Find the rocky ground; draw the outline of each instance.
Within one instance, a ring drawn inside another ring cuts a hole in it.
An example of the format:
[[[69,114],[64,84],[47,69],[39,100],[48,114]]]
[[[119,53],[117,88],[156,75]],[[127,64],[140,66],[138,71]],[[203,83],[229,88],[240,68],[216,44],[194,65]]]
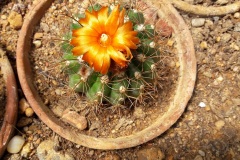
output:
[[[176,159],[192,159],[197,160],[220,159],[235,160],[240,159],[240,135],[238,134],[240,130],[240,80],[240,12],[218,16],[199,16],[178,10],[188,25],[193,37],[196,52],[198,72],[194,93],[184,113],[177,123],[171,127],[168,131],[151,141],[143,145],[128,149],[110,151],[96,150],[86,148],[68,141],[60,137],[54,133],[34,115],[28,114],[20,108],[20,112],[25,112],[25,114],[19,114],[19,119],[16,128],[16,134],[25,137],[26,142],[21,151],[15,154],[6,153],[2,159],[52,159],[61,157],[67,159],[90,159],[117,160],[121,159],[130,160],[134,159],[141,160],[148,160],[165,159],[169,160]],[[15,52],[17,39],[24,17],[32,5],[38,2],[29,0],[23,1],[8,0],[0,3],[0,43],[7,52],[7,53],[14,66],[16,56]],[[204,6],[215,6],[228,5],[237,1],[231,0],[220,0],[216,1],[206,0],[185,0],[191,4],[196,4]],[[41,47],[42,40],[35,42],[35,47]],[[22,100],[21,105],[27,105],[26,101]],[[62,0],[58,0],[56,3],[62,4]],[[23,98],[20,87],[20,98]],[[48,26],[42,27],[48,30]],[[69,1],[72,5],[74,0]]]

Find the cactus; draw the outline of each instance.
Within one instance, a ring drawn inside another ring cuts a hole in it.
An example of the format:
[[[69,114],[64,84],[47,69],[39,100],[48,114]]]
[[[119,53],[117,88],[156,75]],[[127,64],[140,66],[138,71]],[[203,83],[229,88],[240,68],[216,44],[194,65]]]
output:
[[[85,93],[87,99],[91,102],[96,102],[99,104],[105,103],[109,103],[112,105],[121,105],[127,103],[129,100],[132,104],[134,103],[141,102],[150,92],[155,91],[156,87],[155,85],[157,82],[157,65],[160,59],[159,60],[160,53],[157,45],[154,40],[157,35],[154,29],[154,26],[150,24],[145,24],[144,14],[133,9],[128,9],[130,10],[126,11],[125,20],[132,22],[134,31],[137,31],[137,36],[140,40],[140,42],[137,49],[131,49],[131,52],[133,55],[132,59],[129,61],[126,67],[116,67],[116,65],[111,65],[110,67],[111,69],[106,74],[102,74],[97,71],[95,71],[91,64],[87,63],[82,59],[82,55],[78,56],[74,56],[72,52],[74,46],[69,43],[72,38],[72,32],[67,33],[64,37],[64,43],[62,43],[63,59],[63,69],[69,76],[69,86],[77,92]],[[91,12],[99,11],[102,6],[98,4],[95,5],[90,7],[89,6],[88,11]],[[71,30],[75,30],[81,28],[82,26],[75,22],[71,26]],[[85,17],[83,14],[80,14],[75,16],[78,20]],[[109,6],[108,12],[112,11]]]

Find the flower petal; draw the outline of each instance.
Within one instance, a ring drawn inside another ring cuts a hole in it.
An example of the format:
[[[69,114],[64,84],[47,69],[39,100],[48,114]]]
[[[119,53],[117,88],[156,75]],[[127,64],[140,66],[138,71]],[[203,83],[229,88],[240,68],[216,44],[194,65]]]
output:
[[[89,51],[83,55],[82,59],[88,63],[89,63],[89,64],[92,68],[94,61],[94,60],[97,56],[97,54],[99,50],[100,46],[97,44],[96,44],[92,46],[91,45]]]
[[[136,44],[139,44],[140,42],[139,38],[135,37],[131,38],[131,41]],[[132,49],[134,49],[133,47]]]
[[[123,25],[124,23],[125,10],[124,7],[120,13],[119,18],[119,27]]]
[[[127,62],[128,61],[132,59],[132,54],[129,48],[126,46],[122,44],[116,44],[116,46],[114,46],[114,48],[122,52],[119,52],[123,54],[121,55],[125,55],[124,56]]]
[[[103,32],[107,31],[105,29],[105,24],[108,18],[108,7],[103,7],[99,10],[98,14],[98,18],[99,24],[100,24],[102,28],[101,28]]]
[[[87,10],[86,10],[85,14],[85,18],[83,18],[79,19],[79,23],[83,26],[85,27],[87,26],[93,29],[99,33],[101,33],[101,31],[99,31],[99,29],[100,25],[98,20],[96,16],[96,12],[94,12],[92,13]]]
[[[92,36],[96,37],[99,36],[99,33],[97,32],[93,29],[88,26],[85,27],[84,27],[74,30],[72,30],[72,35],[73,37],[84,36]]]
[[[129,21],[125,23],[120,27],[118,28],[115,34],[116,35],[123,34],[127,34],[125,33],[129,32],[133,30],[133,27],[132,22]]]
[[[115,63],[116,61],[116,64],[122,67],[125,67],[127,63],[127,61],[125,57],[121,52],[116,50],[111,46],[109,46],[107,50],[108,55],[111,57],[111,60],[112,58]]]
[[[98,55],[94,57],[94,61],[93,64],[94,70],[100,72],[102,69],[103,64],[104,60],[104,55],[106,54],[107,48],[105,47],[99,47],[99,49],[97,54]]]
[[[90,47],[87,45],[81,45],[83,46],[78,46],[73,48],[72,51],[72,52],[74,56],[78,56],[83,54],[89,51]]]
[[[110,56],[109,55],[105,53],[103,59],[104,59],[101,70],[101,72],[100,70],[101,74],[106,74],[108,72],[110,65]]]
[[[72,39],[70,43],[71,44],[74,46],[86,45],[87,44],[97,43],[97,37],[83,36],[79,36],[77,37]]]
[[[136,49],[137,48],[136,44],[132,42],[133,41],[129,38],[127,38],[123,36],[116,36],[118,37],[114,37],[112,44],[112,46],[117,47],[123,48],[121,47],[123,45],[129,47],[127,48]],[[126,47],[122,47],[124,48]]]
[[[113,10],[109,16],[108,18],[105,26],[107,28],[105,28],[107,32],[107,34],[111,36],[114,35],[118,28],[119,24],[119,13],[120,15],[119,10],[119,5],[117,5]]]
[[[126,60],[131,60],[133,57],[131,52],[129,48],[125,46],[125,52],[126,50],[125,55],[125,57],[128,59]]]

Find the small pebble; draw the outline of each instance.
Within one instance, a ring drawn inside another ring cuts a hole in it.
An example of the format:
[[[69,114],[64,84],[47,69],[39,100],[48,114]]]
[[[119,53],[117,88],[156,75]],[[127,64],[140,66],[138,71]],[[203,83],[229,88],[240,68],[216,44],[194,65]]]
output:
[[[33,40],[33,44],[34,44],[36,48],[40,48],[42,44],[43,43],[39,40],[35,40],[34,42]]]
[[[48,33],[50,30],[49,26],[45,23],[41,23],[40,26],[42,28],[44,32]]]
[[[203,75],[209,78],[212,78],[213,76],[211,72],[206,71],[202,73],[204,74]]]
[[[75,111],[71,111],[68,109],[66,109],[63,113],[62,117],[63,121],[64,121],[77,128],[80,130],[83,130],[87,128],[87,121],[86,117],[80,115],[76,112]]]
[[[71,4],[74,3],[75,0],[69,0],[69,4],[70,2]]]
[[[203,102],[201,102],[197,105],[202,108],[206,107],[206,104]]]
[[[205,109],[206,111],[210,111],[212,109],[208,106],[206,106]]]
[[[237,23],[236,23],[234,27],[234,31],[239,32],[240,32],[240,22],[239,22]]]
[[[203,158],[199,155],[198,155],[193,159],[196,160],[203,160]]]
[[[219,21],[220,17],[216,16],[214,17],[213,18],[215,22]]]
[[[1,19],[3,20],[6,20],[7,18],[7,16],[5,15],[1,15]]]
[[[174,42],[173,40],[169,39],[167,43],[168,46],[171,47],[173,46]]]
[[[239,51],[240,49],[240,47],[237,45],[233,43],[229,46],[232,48],[237,51]]]
[[[239,67],[237,66],[235,66],[231,69],[235,72],[238,72],[239,71]]]
[[[56,89],[55,91],[56,95],[61,95],[62,93],[62,91],[60,89]]]
[[[205,19],[203,18],[196,18],[192,19],[192,22],[191,23],[193,27],[200,27],[204,25],[205,21]]]
[[[178,62],[175,63],[176,68],[180,67],[180,63]]]
[[[28,158],[29,155],[31,151],[31,145],[29,142],[25,144],[22,148],[20,155],[23,157]]]
[[[214,23],[212,22],[214,21],[208,20],[205,21],[205,26],[208,27],[213,26]]]
[[[234,12],[234,18],[240,18],[240,12],[236,12],[235,14]]]
[[[21,127],[19,128],[24,127],[32,123],[33,122],[31,118],[26,117],[22,117],[18,120],[17,125],[17,127]]]
[[[222,82],[223,81],[223,77],[221,76],[220,76],[216,79],[218,82]]]
[[[94,150],[90,150],[88,153],[89,156],[93,156],[94,154]]]
[[[217,0],[216,3],[216,4],[223,5],[227,4],[229,1],[230,0]]]
[[[221,42],[226,43],[231,39],[231,34],[227,33],[224,33],[221,38]]]
[[[198,152],[203,158],[205,156],[205,152],[201,150],[199,150]]]
[[[11,11],[8,17],[8,22],[10,23],[10,27],[11,27],[17,30],[18,29],[20,29],[22,27],[23,21],[22,15],[14,11]]]
[[[218,130],[220,130],[225,124],[226,123],[222,120],[218,120],[220,121],[215,122],[215,125]]]
[[[137,152],[137,160],[161,160],[165,158],[165,157],[164,153],[159,149],[161,148],[155,147],[147,147],[142,149],[138,151]]]
[[[41,142],[37,148],[36,154],[39,160],[73,160],[75,159],[71,154],[66,151],[62,152],[58,152],[54,150],[55,146],[56,146],[54,141],[52,140],[46,140],[42,142]]]
[[[103,158],[98,159],[100,160],[121,160],[121,158],[116,154],[108,154]]]
[[[208,45],[206,41],[202,41],[200,45],[201,48],[203,49],[207,49],[208,47]]]
[[[25,110],[25,114],[28,118],[29,117],[33,116],[34,112],[32,108],[30,107]]]
[[[34,34],[34,39],[39,39],[43,37],[43,33],[39,32],[38,32]]]
[[[220,42],[221,38],[219,35],[217,38],[216,36],[216,42]]]
[[[25,110],[30,107],[30,106],[26,99],[24,98],[22,98],[19,102],[19,110],[21,114],[25,113]]]
[[[136,107],[134,110],[133,115],[137,118],[144,118],[146,116],[145,113],[141,107]]]
[[[7,151],[10,153],[15,154],[13,153],[18,153],[22,148],[25,142],[25,139],[21,136],[16,135],[16,136],[13,137],[9,142],[7,146]]]

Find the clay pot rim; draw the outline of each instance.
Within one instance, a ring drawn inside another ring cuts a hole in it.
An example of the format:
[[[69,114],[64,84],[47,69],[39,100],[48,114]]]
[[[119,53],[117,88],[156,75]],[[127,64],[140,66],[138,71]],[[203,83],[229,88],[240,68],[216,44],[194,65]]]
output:
[[[161,10],[157,13],[166,20],[174,30],[175,41],[176,39],[180,65],[179,70],[179,78],[174,99],[170,104],[167,112],[162,116],[157,118],[156,122],[139,132],[131,135],[114,138],[98,138],[78,133],[67,126],[62,124],[61,122],[46,105],[45,107],[32,82],[31,76],[30,63],[28,57],[28,53],[30,49],[30,42],[33,30],[33,26],[37,24],[46,11],[54,0],[43,0],[32,8],[25,19],[19,37],[17,47],[17,70],[21,86],[28,101],[35,112],[43,122],[55,132],[61,136],[71,141],[86,147],[97,149],[103,149],[107,150],[112,149],[117,149],[128,148],[136,146],[146,142],[160,135],[172,126],[176,122],[183,112],[192,94],[194,88],[196,77],[196,62],[193,41],[188,28],[178,13],[172,6],[170,3],[167,3],[163,0],[159,2],[154,2],[154,5],[161,6]],[[150,1],[145,3],[151,3]]]
[[[14,73],[12,69],[12,67],[4,51],[2,51],[0,57],[0,64],[3,75],[4,80],[6,88],[6,101],[4,119],[1,127],[0,134],[0,158],[1,158],[6,148],[8,143],[12,136],[13,132],[15,128],[14,127],[16,123],[18,110],[18,100],[17,87]]]

